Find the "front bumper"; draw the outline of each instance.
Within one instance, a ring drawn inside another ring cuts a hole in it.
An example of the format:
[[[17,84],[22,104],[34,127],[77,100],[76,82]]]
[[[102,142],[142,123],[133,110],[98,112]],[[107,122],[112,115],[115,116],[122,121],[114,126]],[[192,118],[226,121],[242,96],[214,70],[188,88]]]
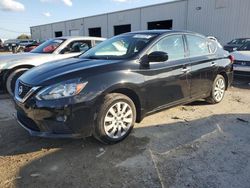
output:
[[[52,138],[77,138],[86,137],[92,135],[92,131],[93,127],[94,119],[93,105],[85,103],[81,103],[72,105],[65,105],[65,101],[60,104],[60,101],[49,102],[47,101],[37,101],[33,98],[28,100],[24,103],[20,103],[18,100],[15,100],[17,112],[17,120],[20,125],[25,129],[33,136],[45,137]]]

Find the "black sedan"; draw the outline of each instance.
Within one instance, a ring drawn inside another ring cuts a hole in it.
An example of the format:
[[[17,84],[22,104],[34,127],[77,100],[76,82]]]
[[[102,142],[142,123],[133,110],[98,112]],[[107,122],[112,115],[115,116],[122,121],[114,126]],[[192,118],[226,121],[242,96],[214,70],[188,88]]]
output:
[[[232,52],[237,50],[245,44],[250,41],[250,38],[237,38],[239,39],[235,39],[231,41],[224,46],[224,50],[229,51],[227,52]]]
[[[15,97],[18,121],[31,135],[45,137],[84,137],[93,135],[102,142],[110,144],[118,142],[125,138],[130,132],[136,122],[140,122],[145,116],[167,108],[201,99],[205,99],[209,102],[214,104],[222,101],[226,90],[232,82],[233,74],[233,58],[216,43],[199,34],[191,32],[160,30],[127,33],[111,38],[78,57],[51,63],[34,68],[20,77],[16,84]]]

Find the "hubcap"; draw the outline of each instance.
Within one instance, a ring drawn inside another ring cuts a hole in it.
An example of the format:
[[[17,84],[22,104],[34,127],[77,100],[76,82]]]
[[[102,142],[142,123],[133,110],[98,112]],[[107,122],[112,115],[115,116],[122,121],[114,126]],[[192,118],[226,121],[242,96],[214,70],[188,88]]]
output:
[[[218,100],[218,102],[221,101],[224,95],[225,89],[225,84],[223,79],[218,79],[215,86],[214,91],[214,96],[217,102]]]
[[[121,137],[124,136],[132,125],[133,121],[133,113],[132,109],[129,104],[128,104],[125,102],[117,102],[111,107],[109,109],[104,119],[104,128],[105,132],[110,138],[114,138],[116,139]]]

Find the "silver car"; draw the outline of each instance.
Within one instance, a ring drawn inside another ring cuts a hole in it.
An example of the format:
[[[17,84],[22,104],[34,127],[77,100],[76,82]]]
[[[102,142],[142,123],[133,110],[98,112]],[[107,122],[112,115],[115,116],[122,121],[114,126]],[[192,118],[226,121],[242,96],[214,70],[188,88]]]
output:
[[[69,58],[80,55],[89,49],[101,42],[105,40],[104,38],[92,37],[61,37],[48,40],[30,52],[26,53],[6,55],[0,55],[0,91],[6,91],[10,94],[13,95],[16,80],[26,71],[33,67],[46,63],[53,61],[58,60]]]
[[[250,77],[250,41],[248,42],[247,42],[242,46],[235,51],[231,53],[234,57],[235,58],[234,65],[234,75],[239,76],[246,77]]]

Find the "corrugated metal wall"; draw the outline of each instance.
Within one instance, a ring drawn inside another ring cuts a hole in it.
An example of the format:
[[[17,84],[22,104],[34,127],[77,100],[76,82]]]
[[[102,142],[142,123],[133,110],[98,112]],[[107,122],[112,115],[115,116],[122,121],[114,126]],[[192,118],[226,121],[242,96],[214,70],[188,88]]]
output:
[[[224,44],[235,38],[242,37],[250,37],[250,0],[188,0],[188,7],[187,28],[188,30],[195,31],[207,35],[212,35],[216,37]]]
[[[84,18],[84,31],[83,35],[88,35],[89,33],[88,29],[91,28],[95,28],[99,27],[101,28],[101,32],[103,37],[107,37],[108,35],[108,20],[107,15],[98,15],[100,16],[95,16]]]
[[[43,40],[54,37],[54,33],[57,31],[62,31],[64,36],[69,35],[70,30],[81,30],[80,35],[88,35],[88,28],[101,27],[102,33],[102,37],[106,37],[108,38],[114,36],[114,26],[118,25],[131,24],[131,31],[142,30],[146,30],[148,22],[152,21],[173,20],[173,29],[186,29],[187,2],[186,0],[178,0],[175,2],[171,2],[133,9],[94,16],[73,20],[69,20],[64,22],[60,22],[38,26],[31,27],[32,39],[38,39]]]
[[[65,24],[65,32],[64,30],[65,34],[63,35],[70,36],[70,31],[73,30],[79,30],[79,34],[83,35],[83,25],[84,21],[81,17],[80,19],[77,19],[69,21],[64,22]]]
[[[70,30],[79,30],[80,35],[88,35],[88,28],[101,27],[102,33],[102,37],[112,37],[114,34],[114,26],[116,25],[131,24],[132,31],[139,30],[143,30],[147,29],[147,23],[151,21],[159,21],[173,19],[173,29],[189,30],[198,32],[207,35],[211,35],[216,37],[224,44],[232,39],[240,37],[250,37],[250,0],[177,0],[179,1],[165,3],[151,6],[105,14],[61,22],[38,26],[31,27],[32,37],[35,39],[46,39],[54,37],[54,32],[58,31],[62,31],[64,36],[69,35]]]
[[[147,23],[149,22],[163,20],[173,20],[173,29],[179,30],[183,30],[186,29],[187,6],[187,1],[178,1],[180,2],[175,2],[164,4],[147,7],[141,9],[141,28],[143,29],[147,29]]]

